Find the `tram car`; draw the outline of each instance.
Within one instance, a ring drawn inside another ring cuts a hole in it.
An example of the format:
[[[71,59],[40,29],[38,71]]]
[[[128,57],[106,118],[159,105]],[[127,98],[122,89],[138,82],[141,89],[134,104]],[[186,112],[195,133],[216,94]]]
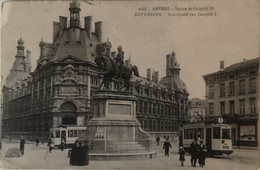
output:
[[[50,131],[50,137],[55,146],[56,147],[60,147],[62,138],[63,138],[65,142],[65,146],[68,147],[72,146],[75,142],[80,134],[82,134],[88,128],[84,127],[73,127],[67,126],[69,127],[62,126],[64,127],[51,128]]]
[[[207,148],[207,153],[212,156],[215,155],[221,155],[226,154],[228,155],[232,153],[232,149],[231,130],[231,125],[227,124],[217,123],[208,124],[202,123],[191,123],[193,124],[182,125],[184,126],[180,128],[180,137],[179,142],[188,152],[190,145],[195,138],[203,141],[203,145]]]

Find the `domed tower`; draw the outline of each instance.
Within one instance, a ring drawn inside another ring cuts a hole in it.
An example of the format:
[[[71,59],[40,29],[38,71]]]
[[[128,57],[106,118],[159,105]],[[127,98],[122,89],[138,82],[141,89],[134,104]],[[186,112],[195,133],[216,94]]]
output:
[[[20,36],[20,39],[16,42],[18,43],[17,50],[17,55],[15,56],[18,56],[25,57],[24,52],[24,42],[22,38]]]
[[[171,57],[169,63],[170,61],[169,65],[170,63],[169,71],[170,75],[174,76],[179,77],[180,73],[180,69],[181,70],[179,66],[179,64],[177,60],[175,52],[173,51],[170,55]]]
[[[20,38],[17,42],[18,44],[17,49],[17,53],[15,57],[16,58],[12,69],[14,70],[21,71],[25,71],[25,61],[26,63],[25,58],[26,58],[24,52],[24,42],[22,38]]]
[[[70,28],[80,28],[80,13],[81,9],[80,8],[80,3],[76,0],[72,0],[74,1],[70,3],[70,9],[69,7],[70,15]]]

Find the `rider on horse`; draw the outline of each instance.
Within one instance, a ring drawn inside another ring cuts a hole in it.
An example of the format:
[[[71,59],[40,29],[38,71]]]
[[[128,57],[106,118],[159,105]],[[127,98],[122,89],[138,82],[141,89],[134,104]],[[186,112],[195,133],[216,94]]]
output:
[[[115,76],[116,78],[120,78],[121,77],[121,73],[123,69],[124,65],[124,51],[122,50],[122,46],[118,46],[117,51],[118,49],[118,54],[116,55],[115,60],[116,71]]]

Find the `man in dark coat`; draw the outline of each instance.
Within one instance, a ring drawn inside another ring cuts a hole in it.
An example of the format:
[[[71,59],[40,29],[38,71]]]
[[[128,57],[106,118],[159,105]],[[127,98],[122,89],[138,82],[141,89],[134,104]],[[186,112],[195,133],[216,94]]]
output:
[[[169,141],[169,139],[168,137],[164,143],[163,149],[165,150],[165,156],[168,156],[169,158],[169,148],[171,147],[172,149],[172,147]]]
[[[199,158],[199,164],[201,167],[205,166],[206,152],[205,145],[204,147],[203,142],[201,139],[200,143],[199,148],[198,160]]]
[[[194,142],[193,140],[190,146],[190,150],[191,160],[191,166],[192,166],[196,167],[197,157],[198,159],[199,145],[197,143],[197,139],[194,139]]]
[[[157,145],[159,145],[160,139],[160,137],[158,135],[156,139]]]
[[[21,137],[20,142],[20,150],[22,153],[23,156],[24,154],[24,149],[25,141],[23,137]]]
[[[39,142],[39,138],[38,137],[35,139],[36,143],[36,147],[38,147]]]

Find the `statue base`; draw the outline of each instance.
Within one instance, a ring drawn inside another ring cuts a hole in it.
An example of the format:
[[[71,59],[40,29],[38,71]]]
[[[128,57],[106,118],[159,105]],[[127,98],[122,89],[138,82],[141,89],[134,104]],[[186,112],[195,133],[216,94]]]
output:
[[[142,130],[140,124],[136,118],[136,97],[132,95],[128,92],[108,91],[98,91],[93,95],[94,109],[94,114],[92,119],[88,122],[86,135],[90,154],[88,158],[98,160],[110,159],[127,159],[152,158],[152,155],[157,154],[154,152],[150,152],[150,142],[149,137],[150,135]]]

